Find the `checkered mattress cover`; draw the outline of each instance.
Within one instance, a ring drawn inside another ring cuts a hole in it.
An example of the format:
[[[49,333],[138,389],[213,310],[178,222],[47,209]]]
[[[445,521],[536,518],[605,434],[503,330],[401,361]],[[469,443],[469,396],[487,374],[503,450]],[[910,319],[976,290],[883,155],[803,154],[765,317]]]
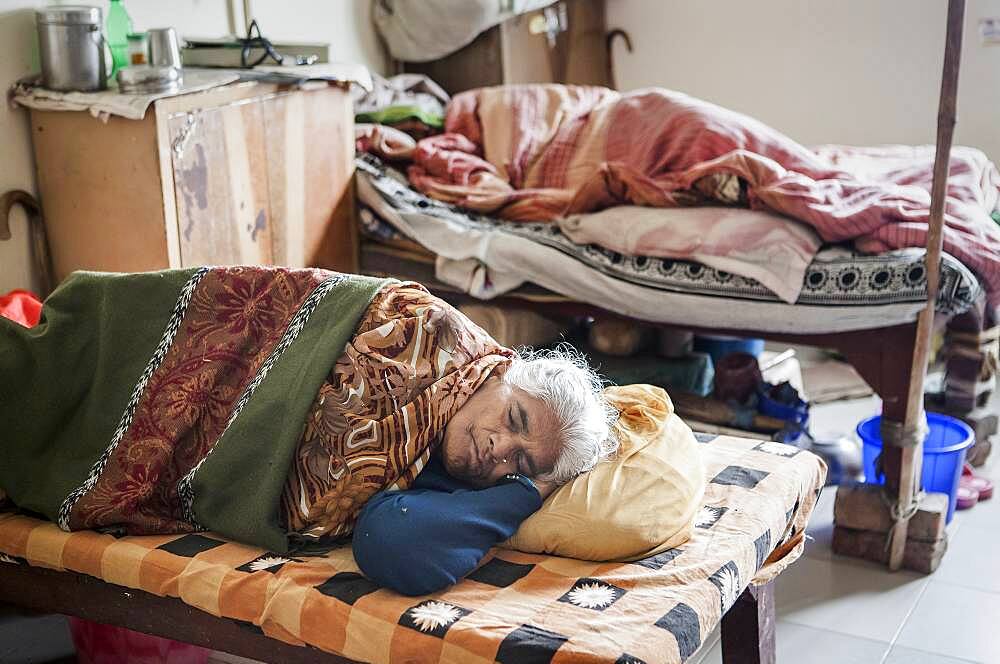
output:
[[[421,662],[471,664],[494,662],[684,662],[748,585],[768,582],[801,555],[805,527],[825,479],[826,465],[815,455],[785,445],[724,436],[700,435],[708,480],[703,507],[689,542],[652,557],[628,563],[599,563],[498,549],[468,578],[444,592],[424,597],[407,597],[379,587],[360,574],[348,545],[319,557],[285,557],[209,534],[116,537],[91,531],[64,532],[52,523],[15,513],[0,513],[0,573],[13,571],[7,565],[32,565],[87,574],[115,584],[182,599],[185,603],[291,644],[306,644],[362,662]]]

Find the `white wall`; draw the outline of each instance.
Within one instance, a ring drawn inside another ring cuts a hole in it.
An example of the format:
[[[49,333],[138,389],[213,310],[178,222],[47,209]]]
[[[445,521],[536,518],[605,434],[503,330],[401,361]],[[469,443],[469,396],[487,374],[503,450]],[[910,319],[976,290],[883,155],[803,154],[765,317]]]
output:
[[[10,0],[0,0],[0,84],[5,88],[18,78],[37,70],[37,45],[34,33],[34,20],[32,12],[25,8],[33,6],[31,2],[14,2]],[[27,115],[23,110],[13,110],[4,102],[0,107],[0,194],[14,188],[34,192],[34,178]],[[13,241],[0,242],[0,295],[16,287],[36,287],[31,278],[30,261],[30,246],[25,219],[19,210],[11,218]]]
[[[268,38],[331,42],[331,59],[363,64],[379,72],[385,71],[385,62],[369,20],[370,0],[298,0],[292,3],[275,0],[251,0],[251,10]],[[230,1],[224,0],[123,0],[137,30],[174,26],[182,36],[214,37],[229,34],[231,20]],[[6,89],[16,79],[39,71],[34,10],[49,3],[39,0],[0,0],[0,87]],[[36,192],[27,112],[0,103],[0,193],[16,188]],[[19,210],[12,218],[13,241],[0,243],[0,294],[19,287],[36,288],[30,268],[30,247],[25,220]],[[83,0],[64,4],[106,4],[106,0]],[[237,15],[242,15],[242,1],[234,0]]]
[[[371,22],[370,0],[296,0],[292,2],[277,0],[253,0],[252,9],[254,17],[268,36],[276,40],[291,40],[329,42],[331,46],[331,61],[358,62],[379,73],[386,73],[386,59],[377,39],[375,30]]]
[[[933,143],[943,54],[947,0],[608,0],[608,25],[629,31],[636,51],[629,56],[619,41],[613,57],[620,89],[659,86],[680,90],[757,117],[803,143],[879,144],[884,143]],[[978,18],[1000,15],[1000,0],[968,0],[955,141],[981,148],[995,160],[1000,160],[1000,46],[980,46]]]

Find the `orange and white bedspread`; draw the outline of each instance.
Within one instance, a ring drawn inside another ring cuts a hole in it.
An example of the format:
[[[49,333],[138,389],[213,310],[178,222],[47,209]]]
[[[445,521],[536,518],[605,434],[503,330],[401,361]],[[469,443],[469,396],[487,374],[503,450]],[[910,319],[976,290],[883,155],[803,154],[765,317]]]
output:
[[[650,558],[629,563],[596,563],[499,549],[464,581],[446,591],[427,597],[406,597],[378,587],[360,574],[347,545],[320,557],[282,556],[228,541],[211,533],[117,538],[91,531],[63,532],[53,524],[15,513],[0,513],[0,574],[16,573],[16,565],[26,564],[84,573],[115,584],[179,599],[214,615],[258,626],[266,635],[294,644],[309,644],[360,662],[433,662],[471,664],[491,662],[682,662],[693,653],[748,584],[769,582],[802,553],[804,529],[825,479],[825,466],[817,456],[784,445],[727,437],[700,436],[708,478],[704,505],[690,542]]]

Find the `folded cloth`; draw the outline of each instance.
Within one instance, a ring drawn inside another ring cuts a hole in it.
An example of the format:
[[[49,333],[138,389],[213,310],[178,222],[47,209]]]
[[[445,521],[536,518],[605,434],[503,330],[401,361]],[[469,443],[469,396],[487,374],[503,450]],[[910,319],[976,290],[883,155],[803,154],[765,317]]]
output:
[[[687,260],[704,264],[719,270],[755,279],[787,302],[794,303],[799,296],[807,269],[822,244],[818,235],[809,226],[775,214],[732,207],[710,206],[687,208],[651,208],[635,206],[620,206],[589,214],[575,215],[559,220],[559,225],[565,235],[578,244],[596,244],[625,255],[658,257]]]
[[[149,106],[159,99],[200,91],[232,83],[240,79],[236,72],[221,70],[192,70],[186,68],[180,88],[174,91],[143,94],[122,94],[115,88],[97,92],[60,92],[41,87],[39,79],[26,79],[18,81],[10,91],[13,103],[29,108],[48,110],[88,111],[92,116],[105,118],[115,116],[142,120]]]
[[[459,0],[380,0],[373,4],[373,20],[392,57],[398,60],[417,62],[435,60],[458,50],[474,40],[478,34],[514,16],[552,4],[555,0]]]
[[[357,123],[355,127],[355,136],[356,148],[358,152],[367,152],[391,161],[406,159],[411,159],[416,149],[416,141],[408,134],[398,129],[389,126],[373,123]]]
[[[447,109],[446,133],[420,141],[409,175],[414,186],[441,200],[513,220],[547,220],[624,204],[671,208],[696,204],[735,204],[782,214],[811,225],[825,242],[853,241],[859,250],[870,253],[926,245],[934,154],[933,146],[858,148],[826,146],[814,151],[749,117],[676,92],[651,88],[621,94],[604,88],[547,85],[521,85],[472,90],[455,96]],[[1000,201],[1000,172],[980,150],[960,147],[952,149],[945,208],[944,249],[973,270],[986,285],[992,304],[1000,303],[1000,229],[991,216]]]

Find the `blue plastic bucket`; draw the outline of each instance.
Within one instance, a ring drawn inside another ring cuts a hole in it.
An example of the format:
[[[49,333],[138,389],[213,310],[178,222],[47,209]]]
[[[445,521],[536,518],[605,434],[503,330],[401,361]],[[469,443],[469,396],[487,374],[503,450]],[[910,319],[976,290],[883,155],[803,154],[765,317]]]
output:
[[[748,339],[722,335],[695,335],[693,346],[695,351],[707,353],[712,357],[713,363],[717,364],[724,356],[733,353],[746,353],[758,358],[765,348],[765,340],[753,338]]]
[[[945,493],[950,497],[946,522],[952,521],[957,499],[957,490],[967,448],[974,442],[974,436],[970,427],[960,420],[938,413],[926,413],[929,431],[923,446],[922,488],[926,491]],[[866,419],[857,425],[857,432],[863,443],[863,463],[866,482],[884,484],[884,478],[876,478],[875,461],[882,449],[881,430],[881,415]]]

